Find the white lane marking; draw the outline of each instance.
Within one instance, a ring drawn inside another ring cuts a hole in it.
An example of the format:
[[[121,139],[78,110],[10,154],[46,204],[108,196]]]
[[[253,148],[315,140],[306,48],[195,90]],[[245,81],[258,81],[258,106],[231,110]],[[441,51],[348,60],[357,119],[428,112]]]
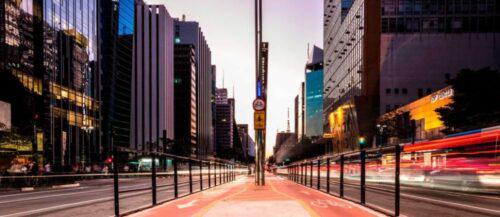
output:
[[[308,195],[309,195],[311,194],[307,191],[301,191],[301,193]]]
[[[115,197],[112,196],[96,199],[84,201],[73,203],[65,204],[49,207],[38,209],[21,212],[14,213],[6,215],[2,215],[1,217],[6,217],[23,216],[30,215],[43,212],[61,209],[65,208],[69,208],[79,206],[90,204],[98,202],[102,202],[106,201],[111,200]],[[123,194],[125,195],[120,195],[120,198],[124,197],[133,196],[144,194],[144,192],[133,192],[135,193]],[[173,192],[173,190],[167,190],[167,192]]]
[[[97,190],[85,191],[73,192],[67,193],[57,194],[42,196],[26,198],[17,199],[4,201],[0,201],[0,204],[12,203],[19,202],[48,198],[63,196],[77,195],[80,194],[91,193],[105,191],[109,191],[113,189],[99,189]],[[121,190],[127,189],[140,186],[151,185],[149,184],[138,184],[140,185],[127,186],[121,187]],[[24,194],[20,195],[23,196]]]
[[[195,204],[198,200],[196,199],[194,200],[184,204],[181,204],[177,205],[177,208],[182,209],[193,206],[195,206]]]
[[[401,194],[401,196],[409,197],[410,198],[422,200],[439,204],[446,204],[451,206],[467,208],[470,210],[479,210],[484,212],[488,212],[492,214],[496,214],[500,215],[500,210],[496,210],[480,207],[463,204],[454,202],[450,202],[442,200],[437,200],[425,197],[416,196],[407,194]]]
[[[85,189],[89,187],[78,187],[80,188],[66,189],[52,189],[42,190],[31,192],[23,192],[10,194],[4,195],[0,195],[0,198],[10,197],[19,196],[23,196],[35,194],[44,194],[52,192],[70,191],[74,191],[82,189]]]
[[[310,203],[311,205],[316,207],[323,208],[327,208],[331,207],[342,208],[352,209],[352,206],[351,206],[347,204],[342,203],[338,203],[337,201],[332,200],[328,200],[316,199],[318,200],[310,201]]]

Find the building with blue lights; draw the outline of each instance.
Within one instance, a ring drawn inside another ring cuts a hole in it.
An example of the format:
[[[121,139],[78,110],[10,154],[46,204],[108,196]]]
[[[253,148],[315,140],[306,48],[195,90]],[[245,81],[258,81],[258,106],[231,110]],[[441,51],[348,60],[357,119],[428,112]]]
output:
[[[314,47],[310,50],[309,59],[306,65],[305,80],[305,135],[310,138],[320,137],[323,133],[323,64],[323,50],[316,46],[312,46]]]

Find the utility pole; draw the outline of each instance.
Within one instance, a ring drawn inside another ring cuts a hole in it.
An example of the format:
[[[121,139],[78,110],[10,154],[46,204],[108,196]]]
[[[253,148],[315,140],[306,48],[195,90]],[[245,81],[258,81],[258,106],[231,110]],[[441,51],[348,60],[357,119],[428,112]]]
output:
[[[262,186],[265,185],[264,169],[265,161],[266,120],[266,113],[267,91],[267,67],[268,47],[268,43],[262,41],[262,0],[255,0],[255,48],[256,80],[256,98],[253,103],[254,113],[254,124],[256,144],[257,147],[255,161],[255,166],[256,170],[255,181],[256,185]]]

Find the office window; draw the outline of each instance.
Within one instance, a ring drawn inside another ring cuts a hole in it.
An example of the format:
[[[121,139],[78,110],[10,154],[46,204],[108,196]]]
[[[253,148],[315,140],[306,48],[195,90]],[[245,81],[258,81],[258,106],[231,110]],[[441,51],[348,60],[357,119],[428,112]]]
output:
[[[399,88],[395,88],[394,90],[394,94],[399,94],[400,91]]]
[[[389,88],[386,89],[386,94],[391,94],[391,89]]]
[[[426,92],[427,94],[431,94],[432,93],[432,89],[428,88],[427,88]]]
[[[407,88],[403,88],[402,90],[402,94],[407,95],[408,93],[408,92]]]
[[[423,90],[424,89],[420,88],[418,90],[418,96],[419,98],[423,97]]]
[[[386,106],[386,113],[391,111],[391,105],[389,104],[387,105]]]

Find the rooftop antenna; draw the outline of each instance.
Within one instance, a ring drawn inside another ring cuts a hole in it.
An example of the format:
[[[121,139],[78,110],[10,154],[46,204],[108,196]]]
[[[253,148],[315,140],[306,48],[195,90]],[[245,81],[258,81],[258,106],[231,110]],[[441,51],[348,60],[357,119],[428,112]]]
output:
[[[235,88],[233,83],[232,97],[234,100],[235,98]]]
[[[223,68],[222,70],[222,74],[223,72],[222,79],[222,88],[225,88],[224,80],[225,78],[225,73]]]
[[[182,16],[182,21],[185,21],[186,19],[186,15],[184,13]]]
[[[290,109],[288,106],[287,115],[287,133],[290,133]]]

